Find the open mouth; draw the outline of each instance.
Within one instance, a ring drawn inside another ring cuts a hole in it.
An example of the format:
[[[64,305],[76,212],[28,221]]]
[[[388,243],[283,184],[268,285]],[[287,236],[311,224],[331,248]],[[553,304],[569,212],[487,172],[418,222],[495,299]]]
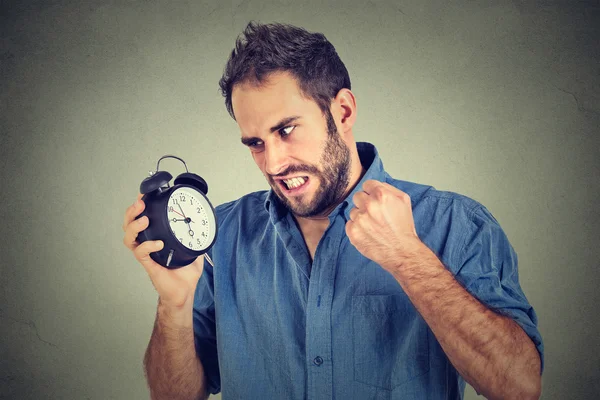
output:
[[[287,179],[279,180],[280,185],[286,190],[289,191],[294,191],[299,189],[307,185],[309,178],[306,176],[298,176],[300,177],[295,177]]]

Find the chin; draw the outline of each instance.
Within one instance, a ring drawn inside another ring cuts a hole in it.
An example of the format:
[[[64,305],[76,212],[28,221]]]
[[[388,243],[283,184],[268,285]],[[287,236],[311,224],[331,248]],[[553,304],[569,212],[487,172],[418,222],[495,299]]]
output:
[[[313,213],[314,209],[314,204],[312,204],[312,199],[308,200],[308,201],[304,199],[300,200],[297,198],[292,197],[292,198],[287,197],[281,193],[276,192],[279,198],[286,207],[294,214],[302,217],[309,216]]]

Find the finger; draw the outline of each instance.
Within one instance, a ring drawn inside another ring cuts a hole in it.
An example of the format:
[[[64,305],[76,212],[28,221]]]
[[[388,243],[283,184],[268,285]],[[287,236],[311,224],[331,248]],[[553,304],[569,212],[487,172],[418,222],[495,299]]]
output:
[[[356,223],[351,220],[346,223],[345,227],[345,231],[350,243],[355,244],[355,235]]]
[[[406,193],[399,189],[385,182],[380,182],[381,184],[381,188],[391,193],[395,196],[400,198],[404,200],[409,200],[410,196]]]
[[[369,195],[363,191],[359,191],[354,194],[352,201],[353,200],[355,207],[356,207],[360,209],[364,209],[366,205],[366,204],[369,200]]]
[[[410,196],[406,193],[399,189],[385,182],[371,180],[367,181],[363,185],[363,190],[368,194],[380,200],[384,200],[384,202],[389,195],[399,198],[406,203],[410,203]]]
[[[157,263],[151,258],[150,253],[158,251],[162,249],[164,245],[162,241],[158,240],[156,241],[147,241],[141,244],[134,249],[134,254],[136,258],[143,266],[150,277],[152,278],[156,273],[160,269],[164,267]]]
[[[138,194],[136,201],[130,206],[126,210],[124,218],[123,226],[123,230],[125,231],[130,222],[134,220],[136,216],[138,216],[145,208],[145,204],[143,200],[141,200],[143,194]]]
[[[147,215],[140,218],[129,223],[129,224],[126,228],[124,237],[123,241],[126,247],[133,251],[139,244],[137,240],[138,234],[149,226],[149,221]]]
[[[352,208],[349,214],[349,217],[351,221],[356,222],[358,216],[360,212],[359,209],[355,208]]]
[[[380,181],[372,180],[368,180],[363,183],[362,190],[368,194],[370,194],[374,192],[377,188],[381,186],[381,182]]]
[[[372,180],[365,182],[365,185],[363,185],[363,189],[368,195],[370,199],[376,199],[377,201],[381,201],[385,202],[390,195],[390,194],[386,187],[379,181]]]

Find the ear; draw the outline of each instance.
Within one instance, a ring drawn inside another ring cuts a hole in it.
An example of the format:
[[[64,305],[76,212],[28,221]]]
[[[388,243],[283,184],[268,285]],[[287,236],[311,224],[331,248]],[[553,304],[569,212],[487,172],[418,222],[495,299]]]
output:
[[[344,88],[339,91],[332,103],[332,114],[336,122],[341,129],[341,132],[345,133],[350,132],[356,119],[357,107],[355,98],[352,92],[348,89]]]

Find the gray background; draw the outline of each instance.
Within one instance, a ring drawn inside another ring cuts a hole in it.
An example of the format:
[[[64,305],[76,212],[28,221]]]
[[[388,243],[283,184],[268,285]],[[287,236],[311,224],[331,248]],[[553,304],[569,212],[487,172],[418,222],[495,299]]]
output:
[[[519,256],[521,285],[538,314],[546,349],[546,368],[543,380],[543,399],[593,399],[600,394],[600,349],[598,311],[599,210],[597,205],[600,162],[600,5],[594,1],[355,1],[349,2],[236,0],[219,4],[215,1],[124,1],[78,2],[66,1],[0,1],[0,176],[3,187],[0,210],[0,399],[147,399],[141,364],[153,323],[157,296],[145,272],[122,243],[122,218],[126,207],[133,202],[141,181],[163,153],[176,153],[209,182],[211,199],[216,205],[268,186],[239,139],[239,129],[227,113],[216,85],[236,37],[249,20],[289,22],[327,35],[349,69],[358,106],[355,138],[376,144],[388,171],[395,177],[465,194],[485,204],[502,224]],[[183,169],[176,160],[166,160],[160,166],[175,173]],[[467,399],[477,397],[469,387]]]

